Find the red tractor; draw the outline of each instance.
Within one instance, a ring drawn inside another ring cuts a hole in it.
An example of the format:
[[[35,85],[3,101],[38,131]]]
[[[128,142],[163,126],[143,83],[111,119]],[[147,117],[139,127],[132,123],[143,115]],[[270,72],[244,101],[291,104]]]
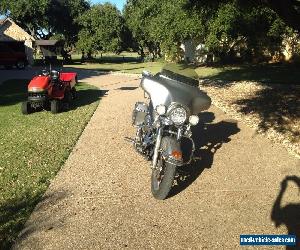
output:
[[[62,111],[65,107],[69,108],[71,101],[76,98],[76,91],[75,86],[77,82],[77,73],[70,73],[60,72],[56,70],[52,70],[49,72],[44,70],[40,75],[34,77],[30,82],[28,86],[28,100],[22,103],[21,110],[23,114],[28,114],[34,112],[35,110],[42,109],[50,110],[54,114]]]

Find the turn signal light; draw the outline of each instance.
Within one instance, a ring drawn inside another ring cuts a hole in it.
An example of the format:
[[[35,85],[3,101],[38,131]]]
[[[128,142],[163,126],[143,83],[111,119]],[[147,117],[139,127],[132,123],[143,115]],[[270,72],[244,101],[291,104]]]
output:
[[[193,115],[189,117],[189,121],[192,126],[194,126],[198,124],[199,122],[199,117],[197,115]]]
[[[173,150],[172,155],[175,159],[180,160],[182,159],[182,152],[178,151],[174,151]]]

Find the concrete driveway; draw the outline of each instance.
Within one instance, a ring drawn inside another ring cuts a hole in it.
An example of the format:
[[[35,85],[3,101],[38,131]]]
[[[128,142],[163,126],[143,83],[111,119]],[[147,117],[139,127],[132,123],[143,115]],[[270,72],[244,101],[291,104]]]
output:
[[[130,144],[124,141],[124,136],[134,136],[134,130],[131,125],[131,111],[135,102],[143,99],[143,93],[138,87],[138,79],[114,75],[92,75],[88,82],[101,88],[104,94],[97,109],[65,164],[54,180],[31,216],[13,249],[202,249],[239,249],[239,234],[279,234],[296,233],[300,236],[300,223],[299,182],[298,184],[300,162],[285,151],[282,147],[267,140],[242,123],[238,123],[213,106],[201,115],[201,124],[194,129],[198,153],[203,158],[179,175],[171,197],[164,201],[157,201],[152,197],[150,189],[150,173],[149,163],[136,153]]]

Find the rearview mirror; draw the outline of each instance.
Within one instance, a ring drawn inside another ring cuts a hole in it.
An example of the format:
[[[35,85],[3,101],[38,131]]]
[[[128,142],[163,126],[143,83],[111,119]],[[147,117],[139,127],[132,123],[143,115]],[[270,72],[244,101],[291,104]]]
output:
[[[145,77],[149,77],[153,76],[150,71],[144,70],[142,72],[142,76]]]

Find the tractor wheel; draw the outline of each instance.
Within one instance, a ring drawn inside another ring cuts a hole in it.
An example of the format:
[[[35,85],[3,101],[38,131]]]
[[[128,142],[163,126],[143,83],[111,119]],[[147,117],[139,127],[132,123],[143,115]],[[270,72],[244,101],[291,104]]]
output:
[[[72,94],[70,90],[68,90],[67,92],[66,90],[65,97],[65,102],[69,104],[71,104],[71,103],[73,99],[73,98]]]
[[[72,102],[73,99],[72,94],[70,90],[66,90],[64,95],[63,104],[63,109],[68,110],[71,108]]]
[[[51,111],[51,102],[47,101],[46,101],[43,106],[46,111]]]
[[[52,100],[51,103],[51,113],[55,114],[58,113],[59,113],[60,109],[60,101],[58,100]]]
[[[71,90],[72,98],[75,99],[77,98],[77,92],[75,87],[74,86]]]
[[[26,115],[31,113],[32,111],[31,105],[30,102],[26,101],[24,102],[22,102],[21,109],[22,114]]]

